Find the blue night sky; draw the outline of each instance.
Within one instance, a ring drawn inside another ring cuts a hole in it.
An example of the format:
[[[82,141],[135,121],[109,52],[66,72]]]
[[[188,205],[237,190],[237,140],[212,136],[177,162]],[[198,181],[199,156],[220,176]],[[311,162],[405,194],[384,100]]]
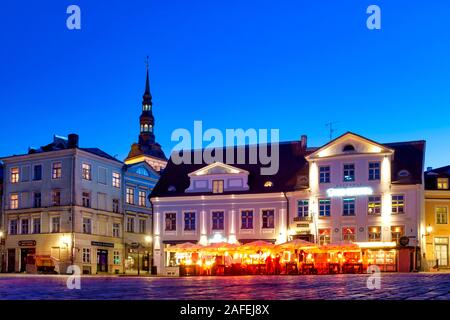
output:
[[[29,146],[37,147],[50,142],[53,134],[64,135],[73,132],[79,133],[82,147],[99,147],[123,160],[138,135],[138,120],[145,78],[145,55],[150,55],[151,90],[153,95],[156,137],[168,155],[175,144],[169,139],[175,128],[193,129],[193,120],[203,120],[203,128],[279,128],[281,140],[297,139],[307,133],[310,145],[321,145],[328,141],[327,122],[336,121],[336,135],[352,131],[380,142],[426,139],[427,143],[426,165],[435,167],[450,164],[450,80],[449,1],[374,0],[254,1],[105,1],[67,1],[4,1],[0,6],[0,106],[2,113],[0,131],[0,156],[25,153]],[[380,5],[382,12],[382,29],[374,32],[366,28],[366,7],[371,4]],[[81,6],[81,30],[72,31],[66,28],[66,9],[71,3]]]

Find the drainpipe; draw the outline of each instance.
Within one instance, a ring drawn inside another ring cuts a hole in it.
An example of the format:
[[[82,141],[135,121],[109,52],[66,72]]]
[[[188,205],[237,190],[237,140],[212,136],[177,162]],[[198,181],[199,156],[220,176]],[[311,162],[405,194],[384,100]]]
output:
[[[289,237],[290,223],[290,217],[289,204],[289,200],[287,196],[285,191],[283,191],[283,194],[286,200],[286,230],[287,236],[288,238]],[[288,241],[290,240],[287,238]]]
[[[71,265],[75,264],[74,263],[75,240],[74,238],[75,236],[75,213],[74,215],[75,207],[75,202],[74,204],[75,196],[75,187],[76,167],[75,169],[76,163],[76,148],[73,150],[75,150],[74,155],[72,159],[72,173],[71,190],[71,198],[70,205],[72,225],[71,229],[72,233],[71,240]]]

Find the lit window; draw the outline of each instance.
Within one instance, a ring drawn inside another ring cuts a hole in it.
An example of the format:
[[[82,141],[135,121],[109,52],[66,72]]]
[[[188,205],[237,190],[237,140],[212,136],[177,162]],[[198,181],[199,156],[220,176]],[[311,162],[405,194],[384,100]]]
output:
[[[343,216],[354,216],[355,214],[355,198],[344,198],[343,201]]]
[[[112,177],[112,183],[113,187],[120,188],[120,174],[116,172],[113,172]]]
[[[195,212],[185,212],[184,215],[184,230],[187,231],[194,231],[196,222],[195,221]]]
[[[343,173],[344,179],[343,178],[344,182],[356,181],[355,180],[355,168],[354,164],[345,164],[344,167]]]
[[[263,210],[262,213],[262,228],[265,229],[272,229],[274,228],[274,224],[275,218],[274,210],[270,209],[271,210]]]
[[[62,175],[62,163],[60,162],[56,162],[52,164],[52,179],[60,179]]]
[[[139,190],[139,206],[145,207],[146,205],[146,192],[142,190]]]
[[[392,213],[395,214],[399,214],[404,213],[404,196],[402,195],[392,195]]]
[[[13,167],[15,168],[11,168],[10,173],[10,182],[13,183],[18,183],[19,181],[19,168],[17,167]]]
[[[61,203],[61,192],[58,190],[52,190],[52,202],[53,206],[59,206]]]
[[[126,203],[129,204],[134,205],[134,188],[128,187],[126,189]]]
[[[445,189],[443,190],[449,189],[449,179],[447,178],[438,178],[437,181],[437,188],[440,189]]]
[[[401,237],[404,236],[404,227],[402,226],[392,226],[391,229],[391,233],[392,241],[394,241],[398,242]]]
[[[91,165],[83,163],[82,166],[82,178],[85,180],[91,180]]]
[[[273,182],[271,181],[267,181],[264,183],[264,187],[268,188],[269,187],[273,187]]]
[[[436,207],[436,224],[448,224],[448,216],[447,207]]]
[[[343,227],[343,241],[348,241],[352,242],[356,241],[355,227]]]
[[[120,252],[118,251],[114,251],[113,254],[113,262],[115,265],[119,265],[120,263]]]
[[[222,180],[213,180],[213,193],[223,193],[224,181]]]
[[[369,180],[380,180],[380,162],[370,162],[369,165],[369,169],[368,176]]]
[[[330,183],[330,167],[328,166],[322,166],[320,167],[319,168],[319,182],[322,183]]]
[[[318,230],[319,238],[319,244],[321,245],[330,244],[331,242],[331,230],[327,228],[328,229],[320,229]]]
[[[241,229],[253,229],[253,211],[251,210],[242,210],[241,213]]]
[[[371,215],[377,215],[381,214],[381,196],[369,196],[368,199],[368,214]]]
[[[224,230],[224,212],[222,211],[213,211],[212,214],[212,230]]]
[[[14,194],[10,194],[10,209],[18,209],[19,205],[19,195],[16,193],[12,193]]]
[[[371,226],[369,227],[368,228],[368,235],[369,241],[381,241],[381,227],[379,226]]]

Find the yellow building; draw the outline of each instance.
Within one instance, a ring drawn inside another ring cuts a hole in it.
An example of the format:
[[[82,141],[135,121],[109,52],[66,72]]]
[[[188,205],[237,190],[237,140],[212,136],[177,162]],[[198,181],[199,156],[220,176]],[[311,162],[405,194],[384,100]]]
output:
[[[429,168],[425,173],[425,220],[426,232],[424,236],[426,241],[426,251],[425,251],[427,263],[429,268],[437,267],[442,269],[450,267],[449,255],[450,233],[449,215],[450,205],[450,191],[449,186],[450,166],[434,169]]]

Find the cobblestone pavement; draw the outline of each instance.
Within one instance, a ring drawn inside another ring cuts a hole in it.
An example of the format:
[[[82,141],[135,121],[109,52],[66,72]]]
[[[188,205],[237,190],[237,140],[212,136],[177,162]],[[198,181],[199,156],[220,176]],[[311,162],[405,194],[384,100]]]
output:
[[[95,276],[81,277],[81,290],[69,290],[66,285],[68,276],[14,275],[0,275],[0,299],[222,299],[226,300],[241,299],[364,299],[429,299],[450,300],[450,274],[381,274],[381,289],[369,290],[366,285],[369,275],[352,275],[272,276],[212,277],[166,278],[149,277]]]

